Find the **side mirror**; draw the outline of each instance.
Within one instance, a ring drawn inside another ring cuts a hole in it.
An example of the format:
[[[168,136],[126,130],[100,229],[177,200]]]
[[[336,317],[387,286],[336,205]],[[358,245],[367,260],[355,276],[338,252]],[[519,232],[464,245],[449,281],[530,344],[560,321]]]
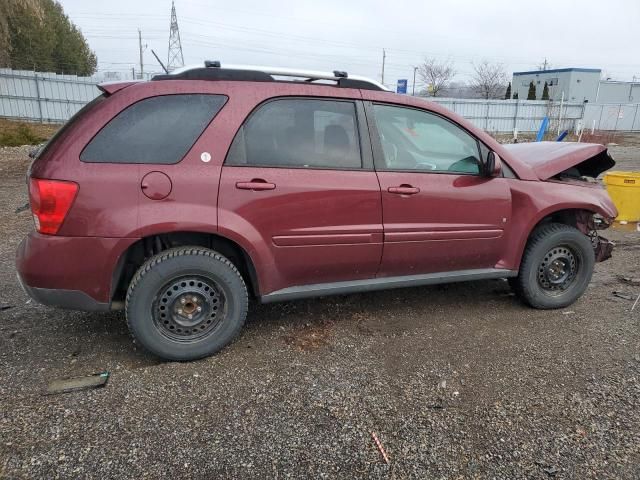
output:
[[[494,152],[490,151],[487,157],[485,164],[485,175],[491,177],[499,177],[501,174],[501,160],[499,156]]]

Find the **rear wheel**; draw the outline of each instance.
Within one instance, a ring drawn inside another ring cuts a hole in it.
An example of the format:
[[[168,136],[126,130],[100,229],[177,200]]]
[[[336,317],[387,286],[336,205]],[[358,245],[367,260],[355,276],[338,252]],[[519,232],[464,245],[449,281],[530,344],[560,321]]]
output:
[[[165,251],[151,258],[140,267],[129,286],[125,307],[128,325],[135,340],[152,353],[169,360],[192,360],[210,355],[220,350],[235,338],[244,324],[247,312],[248,298],[246,286],[236,267],[225,257],[211,250],[198,247],[181,247]]]
[[[532,307],[542,309],[563,308],[575,302],[585,291],[591,278],[595,261],[595,256],[590,239],[574,227],[562,224],[552,223],[541,226],[535,230],[526,246],[518,276],[510,280],[510,284],[518,296]]]

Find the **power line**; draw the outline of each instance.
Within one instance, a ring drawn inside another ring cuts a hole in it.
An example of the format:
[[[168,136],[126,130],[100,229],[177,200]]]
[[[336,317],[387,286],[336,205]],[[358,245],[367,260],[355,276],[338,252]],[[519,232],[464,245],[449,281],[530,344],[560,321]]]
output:
[[[183,30],[185,43],[198,46],[225,47],[229,49],[285,57],[291,57],[327,59],[345,59],[348,64],[363,65],[379,71],[379,60],[366,57],[380,51],[378,46],[371,43],[363,44],[351,43],[324,36],[320,38],[293,34],[283,32],[213,21],[206,21],[200,18],[181,17],[181,21],[193,26],[215,26],[217,31],[225,31],[243,34],[243,39],[253,36],[256,43],[237,41],[225,36],[222,41],[212,35],[202,35]],[[388,58],[395,59],[397,63],[385,62],[385,70],[403,71],[407,76],[416,63],[418,57],[454,58],[463,64],[460,74],[464,77],[470,74],[470,62],[486,57],[493,60],[504,61],[512,67],[519,66],[534,69],[537,62],[528,59],[509,56],[461,55],[453,55],[441,52],[432,52],[402,48],[385,48]],[[281,41],[289,45],[293,42],[307,42],[311,45],[327,45],[348,49],[358,50],[372,53],[363,55],[354,52],[354,56],[293,51],[286,47],[280,48],[276,45]],[[112,30],[104,29],[104,21],[99,26],[87,30],[87,37],[94,38],[120,40],[131,37],[115,34],[117,29]],[[106,14],[79,14],[78,17],[112,21],[123,19],[125,22],[140,18],[135,14]],[[635,73],[639,64],[606,64],[610,67],[618,67],[615,74],[630,68]],[[162,15],[145,14],[145,19],[150,19],[154,24],[156,19],[163,19]],[[265,44],[259,37],[273,38],[276,42]],[[153,35],[146,38],[157,39],[161,37]],[[292,18],[268,15],[277,18]],[[149,29],[152,33],[161,30]],[[571,63],[576,63],[574,57]],[[256,15],[256,11],[249,14]]]
[[[373,50],[380,51],[380,46],[368,44],[367,45],[351,43],[324,38],[312,37],[289,34],[240,25],[236,25],[212,21],[205,21],[188,17],[181,17],[183,22],[196,25],[205,26],[210,26],[214,25],[220,29],[224,29],[239,32],[253,33],[253,34],[278,38],[310,41],[316,44],[323,44],[368,50]],[[537,62],[520,57],[508,56],[482,55],[471,56],[465,55],[455,55],[447,53],[395,48],[385,48],[390,52],[396,55],[405,55],[434,56],[440,58],[456,58],[462,60],[470,61],[474,59],[485,58],[498,61],[503,61],[517,65],[533,65]],[[92,15],[100,19],[102,16],[128,18],[129,14],[94,14]],[[628,66],[631,64],[617,64],[620,66]],[[153,15],[145,15],[145,17],[157,17]],[[291,18],[289,17],[277,17],[280,18]],[[574,63],[576,59],[571,59]]]

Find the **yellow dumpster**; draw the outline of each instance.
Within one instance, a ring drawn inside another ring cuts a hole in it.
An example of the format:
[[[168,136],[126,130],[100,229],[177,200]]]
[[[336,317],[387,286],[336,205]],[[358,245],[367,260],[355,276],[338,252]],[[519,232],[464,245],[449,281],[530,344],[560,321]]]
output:
[[[633,222],[640,221],[640,172],[616,171],[611,171],[604,175],[604,181],[607,190],[619,213],[616,221],[629,221]]]

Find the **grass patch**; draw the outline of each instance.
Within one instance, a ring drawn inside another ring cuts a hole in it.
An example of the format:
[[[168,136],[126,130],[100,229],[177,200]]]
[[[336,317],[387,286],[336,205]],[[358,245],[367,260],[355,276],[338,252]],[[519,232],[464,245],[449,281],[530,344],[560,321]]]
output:
[[[47,141],[61,125],[49,124],[26,123],[7,120],[0,120],[0,146],[11,146],[36,145]]]

